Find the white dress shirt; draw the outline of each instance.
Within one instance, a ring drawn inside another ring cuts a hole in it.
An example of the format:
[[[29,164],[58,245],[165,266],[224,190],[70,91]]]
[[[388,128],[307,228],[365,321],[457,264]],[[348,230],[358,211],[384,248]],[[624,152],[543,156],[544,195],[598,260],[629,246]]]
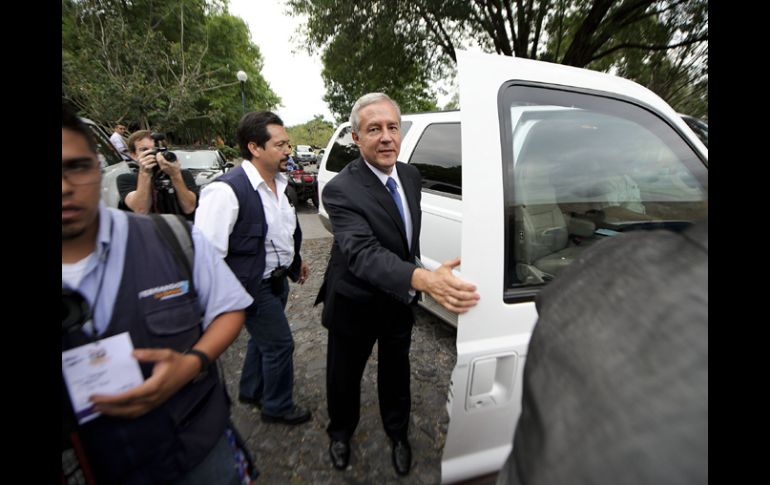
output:
[[[113,133],[110,137],[110,141],[117,150],[121,155],[125,155],[129,152],[126,145],[124,139],[121,134],[117,132],[113,132]]]
[[[277,193],[273,193],[252,163],[244,160],[242,166],[252,186],[261,199],[268,228],[265,240],[266,264],[263,278],[267,278],[278,265],[289,267],[294,257],[294,242],[293,237],[296,227],[296,214],[285,193],[288,182],[283,173],[278,173],[275,178]],[[237,197],[229,184],[213,182],[205,186],[201,192],[199,206],[196,211],[195,224],[208,239],[223,258],[227,255],[230,235],[237,219],[239,208]]]

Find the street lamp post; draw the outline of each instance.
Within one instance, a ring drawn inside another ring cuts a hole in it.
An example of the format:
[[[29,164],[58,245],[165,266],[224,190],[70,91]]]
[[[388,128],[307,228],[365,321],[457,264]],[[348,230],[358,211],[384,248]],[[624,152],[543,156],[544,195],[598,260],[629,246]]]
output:
[[[246,110],[245,99],[244,84],[247,79],[247,74],[243,71],[242,70],[237,72],[237,78],[240,82],[241,93],[242,99],[242,111],[244,115]]]

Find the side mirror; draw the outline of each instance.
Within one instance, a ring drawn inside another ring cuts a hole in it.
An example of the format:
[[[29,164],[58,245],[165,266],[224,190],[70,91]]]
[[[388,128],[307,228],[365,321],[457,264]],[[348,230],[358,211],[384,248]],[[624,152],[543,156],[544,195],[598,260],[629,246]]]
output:
[[[224,164],[223,169],[224,172],[228,172],[227,171],[235,166],[232,162],[228,162]]]

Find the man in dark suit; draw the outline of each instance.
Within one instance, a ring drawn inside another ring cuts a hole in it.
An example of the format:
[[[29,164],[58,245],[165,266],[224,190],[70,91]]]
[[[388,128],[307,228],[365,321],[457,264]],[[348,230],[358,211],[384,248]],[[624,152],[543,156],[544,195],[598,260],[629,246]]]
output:
[[[419,253],[421,178],[416,168],[397,161],[400,145],[400,110],[395,102],[383,93],[370,93],[358,99],[351,112],[352,137],[361,150],[361,157],[350,163],[325,187],[322,196],[331,221],[334,237],[330,261],[316,303],[323,302],[322,324],[329,329],[327,365],[327,396],[329,416],[330,456],[335,469],[346,469],[350,453],[349,441],[359,421],[361,377],[374,343],[378,341],[378,392],[381,416],[386,433],[391,440],[393,465],[398,475],[407,475],[411,464],[411,451],[408,440],[408,427],[410,410],[410,378],[409,351],[414,318],[410,304],[415,301],[417,291],[426,291],[449,310],[461,313],[476,304],[475,286],[454,276],[450,270],[460,264],[459,258],[448,261],[434,272],[418,267]]]

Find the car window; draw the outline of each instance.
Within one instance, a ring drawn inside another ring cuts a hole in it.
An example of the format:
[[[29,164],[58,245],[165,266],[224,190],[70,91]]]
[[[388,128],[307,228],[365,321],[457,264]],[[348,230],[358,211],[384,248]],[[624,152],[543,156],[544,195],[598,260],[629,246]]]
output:
[[[102,168],[120,163],[123,160],[117,152],[109,140],[100,129],[95,125],[87,122],[86,124],[92,132],[97,146],[97,150]]]
[[[352,127],[348,126],[340,131],[329,153],[326,163],[326,170],[334,172],[339,172],[347,164],[360,156],[360,152],[352,137]],[[412,125],[412,121],[402,121],[401,126],[401,136],[402,142]]]
[[[707,170],[703,162],[673,128],[648,110],[626,102],[587,94],[514,85],[507,88],[502,98],[504,113],[503,169],[506,210],[506,298],[515,298],[515,289],[546,284],[578,257],[581,252],[602,239],[631,231],[663,228],[678,231],[707,216]]]
[[[461,164],[462,164],[460,123],[438,123],[427,126],[412,154],[409,163],[417,168],[421,172],[423,189],[434,191],[446,194],[461,195]]]
[[[204,150],[188,151],[173,149],[172,150],[177,156],[183,169],[216,169],[220,168],[220,162],[217,151],[211,150]]]

